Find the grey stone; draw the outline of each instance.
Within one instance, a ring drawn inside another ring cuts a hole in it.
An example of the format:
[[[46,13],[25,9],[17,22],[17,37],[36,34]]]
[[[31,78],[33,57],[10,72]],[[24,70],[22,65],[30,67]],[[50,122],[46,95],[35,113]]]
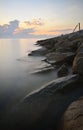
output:
[[[28,95],[21,100],[13,109],[10,113],[10,116],[9,114],[7,119],[6,117],[6,123],[8,126],[8,128],[14,128],[16,130],[19,128],[29,128],[33,127],[34,129],[34,124],[38,122],[40,120],[41,120],[43,114],[48,112],[49,108],[48,106],[52,107],[50,105],[51,101],[52,102],[56,99],[57,95],[58,94],[69,91],[68,89],[72,88],[72,85],[70,85],[74,83],[78,80],[78,76],[76,75],[72,75],[68,76],[54,80],[51,82],[41,87],[42,88]],[[55,105],[56,111],[55,109],[56,113],[55,117],[56,119],[57,111],[59,112],[59,108],[62,103],[63,102],[58,101],[58,99],[57,99],[55,104],[56,106]],[[58,102],[59,103],[58,105],[60,106],[57,106],[57,104]],[[60,98],[60,94],[59,97],[57,98]],[[53,118],[52,116],[51,118]],[[53,112],[54,114],[54,111]]]
[[[81,97],[81,98],[76,101],[75,101],[69,105],[69,106],[65,112],[63,116],[60,130],[83,130],[83,97]]]
[[[63,64],[58,70],[57,74],[59,78],[60,77],[67,76],[69,74],[69,70],[67,65],[65,64]]]

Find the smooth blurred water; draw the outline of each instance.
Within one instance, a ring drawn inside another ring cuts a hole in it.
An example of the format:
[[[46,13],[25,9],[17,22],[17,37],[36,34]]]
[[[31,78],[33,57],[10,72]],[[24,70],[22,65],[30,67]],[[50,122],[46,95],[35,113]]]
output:
[[[39,48],[33,44],[35,43],[37,39],[0,39],[0,111],[4,111],[3,110],[8,108],[9,110],[9,107],[14,105],[19,102],[22,98],[31,92],[35,90],[40,88],[43,85],[49,81],[56,78],[56,76],[55,72],[52,71],[48,73],[40,74],[32,74],[36,69],[38,67],[42,65],[43,64],[41,60],[43,57],[28,56],[28,53],[32,50]]]

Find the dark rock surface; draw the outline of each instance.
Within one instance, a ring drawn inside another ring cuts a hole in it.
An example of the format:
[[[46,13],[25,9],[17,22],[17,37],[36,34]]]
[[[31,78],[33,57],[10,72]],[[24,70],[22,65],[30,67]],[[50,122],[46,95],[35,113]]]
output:
[[[63,116],[61,121],[61,125],[60,130],[83,130],[83,96],[81,97],[77,100],[70,104],[66,111],[65,112]]]
[[[83,44],[81,44],[78,49],[77,52],[77,54],[74,59],[73,64],[73,68],[72,66],[73,70],[73,73],[78,73],[78,74],[83,76]]]
[[[64,64],[59,68],[57,73],[58,77],[63,77],[68,75],[69,73],[68,65],[66,64]]]
[[[48,49],[52,49],[57,42],[56,38],[52,38],[50,39],[49,39],[37,41],[37,45],[43,46]]]
[[[16,105],[10,112],[10,114],[6,115],[5,120],[3,119],[1,124],[1,128],[3,129],[10,130],[19,130],[17,129],[23,130],[27,130],[27,128],[30,130],[35,130],[33,129],[40,130],[46,130],[49,128],[54,128],[56,129],[58,124],[61,117],[61,116],[69,104],[76,99],[81,95],[83,95],[83,88],[79,81],[79,79],[78,75],[72,75],[68,76],[61,78],[55,80],[42,87],[40,90],[38,90],[35,92],[26,96],[25,98],[21,100],[21,102]],[[77,86],[80,85],[80,87]]]
[[[35,100],[35,97],[39,99],[36,100],[39,100],[39,108],[36,106],[37,110],[36,108],[35,113],[37,112],[36,111],[40,113],[40,116],[38,116],[35,120],[35,117],[33,122],[34,126],[34,127],[31,128],[41,129],[40,130],[54,129],[58,130],[59,128],[60,122],[59,122],[64,112],[70,103],[76,100],[81,96],[83,96],[83,56],[83,30],[79,31],[81,32],[76,32],[65,35],[62,35],[54,38],[43,40],[37,41],[37,45],[44,47],[47,50],[45,54],[43,55],[46,57],[45,62],[46,62],[56,69],[56,71],[58,71],[58,76],[60,77],[64,76],[68,74],[69,75],[70,73],[68,72],[70,67],[71,73],[78,74],[79,76],[79,80],[76,80],[74,83],[70,82],[72,78],[69,78],[68,80],[65,79],[69,77],[68,76],[64,78],[65,77],[55,80],[58,81],[59,79],[60,83],[57,87],[57,85],[56,83],[52,83],[50,89],[47,89],[49,86],[48,84],[46,88],[46,89],[42,89],[46,91],[39,91],[37,94],[42,96],[41,101],[38,95],[38,98],[37,96],[37,95],[33,98],[30,97],[30,99]],[[63,127],[59,129],[62,130],[74,130],[73,125],[70,128],[71,123],[68,125],[67,123],[67,127]],[[68,68],[65,66],[64,65],[65,63],[68,64]],[[71,113],[72,113],[70,108],[69,111],[70,111],[67,116]],[[80,124],[79,122],[79,128],[82,128]],[[65,82],[63,83],[62,80],[65,80]],[[67,84],[64,84],[66,81],[67,81]],[[29,100],[26,101],[30,103],[31,104],[29,101]],[[32,109],[33,111],[33,107],[32,105]],[[25,109],[23,107],[23,109],[21,111]],[[39,111],[40,108],[41,111]],[[77,127],[76,130],[78,130]],[[44,97],[44,101],[43,99]],[[58,70],[57,69],[58,67]],[[45,95],[42,95],[43,94]],[[37,114],[39,115],[38,113]],[[32,116],[33,117],[33,114]],[[40,94],[39,93],[40,92]]]
[[[75,54],[71,52],[63,53],[58,52],[54,52],[52,53],[48,53],[46,56],[47,62],[51,63],[49,64],[61,65],[65,63],[71,63],[74,58]]]
[[[75,56],[78,52],[79,50],[81,54],[82,52],[83,54],[83,43],[82,45],[83,39],[83,30],[79,31],[81,32],[70,33],[70,34],[63,35],[56,37],[44,40],[37,41],[37,45],[41,46],[42,47],[44,48],[38,50],[32,51],[29,55],[35,56],[42,55],[46,57],[46,60],[45,61],[50,64],[54,66],[54,64],[57,65],[61,65],[65,63],[65,62],[69,64],[72,64]],[[76,64],[75,61],[74,63]]]
[[[35,50],[28,54],[30,56],[42,56],[46,54],[47,54],[48,50],[47,49],[43,47],[44,48],[42,48]]]

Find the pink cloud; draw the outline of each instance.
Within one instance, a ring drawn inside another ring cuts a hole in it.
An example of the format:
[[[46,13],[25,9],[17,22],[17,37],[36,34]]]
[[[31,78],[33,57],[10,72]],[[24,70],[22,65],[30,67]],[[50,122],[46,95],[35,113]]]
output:
[[[33,19],[30,21],[25,21],[24,23],[28,26],[40,26],[44,24],[42,20],[40,19]]]

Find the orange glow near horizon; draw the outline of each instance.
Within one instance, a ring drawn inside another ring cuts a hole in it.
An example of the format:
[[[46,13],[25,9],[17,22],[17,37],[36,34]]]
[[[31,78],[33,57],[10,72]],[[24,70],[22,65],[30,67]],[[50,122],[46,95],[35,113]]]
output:
[[[23,37],[35,37],[35,34],[37,38],[37,35],[43,35],[41,37],[46,34],[46,35],[50,35],[49,37],[53,36],[54,35],[65,34],[71,32],[77,23],[81,22],[81,30],[83,27],[83,17],[82,13],[83,7],[83,0],[39,0],[13,0],[0,0],[0,13],[1,11],[0,20],[0,36],[1,38],[6,37],[10,37],[10,38],[14,36],[14,38],[19,36],[20,38]],[[5,29],[5,33],[4,31]]]
[[[59,26],[61,27],[58,26],[57,28],[53,26],[51,26],[48,24],[47,26],[47,23],[45,27],[45,25],[37,27],[29,26],[28,27],[25,23],[21,22],[23,23],[20,23],[19,27],[15,29],[14,33],[12,34],[18,34],[19,33],[24,29],[34,28],[35,29],[35,33],[34,31],[33,34],[38,35],[44,35],[42,34],[47,35],[60,35],[61,33],[62,32],[58,30],[66,30],[66,28]],[[71,26],[70,28],[72,30],[73,30]]]
[[[11,27],[15,27],[15,29],[13,29],[12,34],[15,38],[15,36],[19,37],[23,35],[25,37],[29,36],[27,35],[31,36],[32,35],[34,37],[36,37],[40,35],[41,36],[48,35],[46,36],[52,37],[50,36],[55,36],[63,34],[70,33],[73,31],[74,25],[71,26],[71,23],[70,25],[68,24],[69,25],[64,25],[65,21],[63,24],[58,24],[56,20],[56,23],[54,20],[53,24],[51,21],[38,19],[31,19],[33,20],[25,21],[23,22],[22,20],[22,22],[17,20],[11,21],[10,20],[8,24],[4,24],[0,26],[3,26],[0,28],[4,29],[1,31],[6,32],[8,31],[6,30],[11,31],[9,30],[13,28]]]

